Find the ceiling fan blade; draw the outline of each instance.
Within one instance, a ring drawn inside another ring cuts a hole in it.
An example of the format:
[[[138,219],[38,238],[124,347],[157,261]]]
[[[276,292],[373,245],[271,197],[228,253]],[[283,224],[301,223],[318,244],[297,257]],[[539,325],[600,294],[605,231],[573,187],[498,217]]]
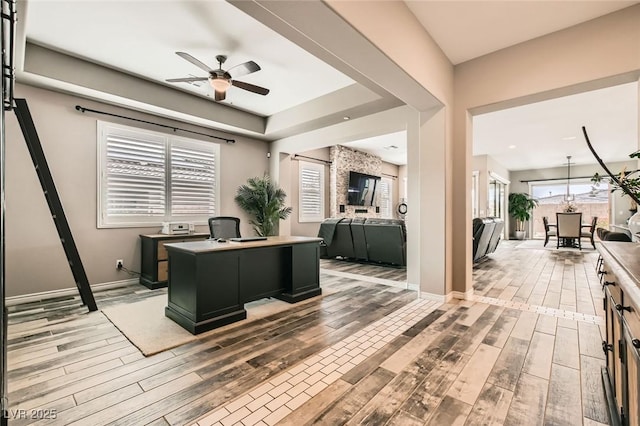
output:
[[[226,92],[216,91],[215,92],[215,101],[220,101],[225,100],[226,96]]]
[[[185,78],[180,78],[168,79],[164,81],[171,82],[191,82],[204,81],[208,80],[208,77],[189,77]]]
[[[259,65],[253,61],[250,61],[237,65],[227,70],[227,73],[235,77],[243,76],[260,70],[261,69]]]
[[[208,72],[214,71],[209,67],[209,66],[200,61],[189,54],[184,52],[175,52],[177,55],[197,66],[202,69]]]
[[[258,94],[263,95],[267,95],[270,91],[271,90],[265,88],[248,83],[240,81],[234,80],[231,81],[232,85],[245,90]]]

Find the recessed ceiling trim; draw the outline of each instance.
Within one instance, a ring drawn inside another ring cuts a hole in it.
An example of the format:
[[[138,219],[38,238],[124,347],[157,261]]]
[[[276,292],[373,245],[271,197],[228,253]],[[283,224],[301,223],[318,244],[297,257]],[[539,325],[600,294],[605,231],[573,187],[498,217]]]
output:
[[[64,86],[64,91],[86,97],[98,95],[97,101],[105,98],[105,93],[116,97],[126,104],[149,105],[179,114],[195,117],[200,120],[205,120],[224,130],[242,131],[264,136],[266,123],[264,118],[251,113],[232,108],[146,80],[142,79],[36,45],[27,42],[24,69],[24,73],[34,75],[31,79],[21,76],[21,82],[36,81],[39,86],[54,89]],[[45,77],[38,80],[37,76]]]

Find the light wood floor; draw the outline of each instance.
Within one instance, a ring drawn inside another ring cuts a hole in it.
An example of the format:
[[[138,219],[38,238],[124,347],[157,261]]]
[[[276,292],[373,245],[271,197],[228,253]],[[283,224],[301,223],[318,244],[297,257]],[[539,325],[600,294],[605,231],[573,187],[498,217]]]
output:
[[[341,290],[317,301],[292,306],[288,312],[275,314],[145,359],[100,312],[87,314],[74,297],[11,307],[9,319],[9,402],[14,414],[46,414],[55,410],[56,420],[13,419],[10,424],[164,425],[169,424],[340,424],[395,425],[504,424],[595,425],[608,423],[599,370],[604,363],[601,347],[601,290],[594,271],[596,252],[519,248],[512,242],[503,242],[496,253],[473,269],[478,301],[456,301],[443,305],[416,301],[416,292],[366,281],[366,276],[395,272],[383,278],[403,280],[399,270],[337,263],[335,268],[354,268],[348,272],[366,274],[362,281],[322,273],[322,286]],[[158,293],[137,285],[95,294],[99,307],[132,302]],[[323,262],[322,268],[332,268],[332,262]]]

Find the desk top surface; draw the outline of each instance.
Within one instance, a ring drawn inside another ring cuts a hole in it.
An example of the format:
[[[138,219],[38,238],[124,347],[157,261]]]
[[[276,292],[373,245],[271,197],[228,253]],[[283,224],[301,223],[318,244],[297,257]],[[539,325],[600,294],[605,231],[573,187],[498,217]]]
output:
[[[316,242],[319,243],[323,239],[315,237],[289,236],[271,236],[265,240],[238,242],[231,241],[223,242],[218,242],[214,240],[195,241],[191,242],[170,243],[164,245],[169,251],[174,250],[186,252],[195,254],[220,251],[267,247]]]

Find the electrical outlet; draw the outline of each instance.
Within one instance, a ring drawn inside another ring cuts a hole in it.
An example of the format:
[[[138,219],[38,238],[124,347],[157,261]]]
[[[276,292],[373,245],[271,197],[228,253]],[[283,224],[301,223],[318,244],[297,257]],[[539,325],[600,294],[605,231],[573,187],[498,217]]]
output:
[[[123,261],[122,259],[118,259],[117,261],[116,259],[116,269],[120,270],[121,269],[123,268]]]

